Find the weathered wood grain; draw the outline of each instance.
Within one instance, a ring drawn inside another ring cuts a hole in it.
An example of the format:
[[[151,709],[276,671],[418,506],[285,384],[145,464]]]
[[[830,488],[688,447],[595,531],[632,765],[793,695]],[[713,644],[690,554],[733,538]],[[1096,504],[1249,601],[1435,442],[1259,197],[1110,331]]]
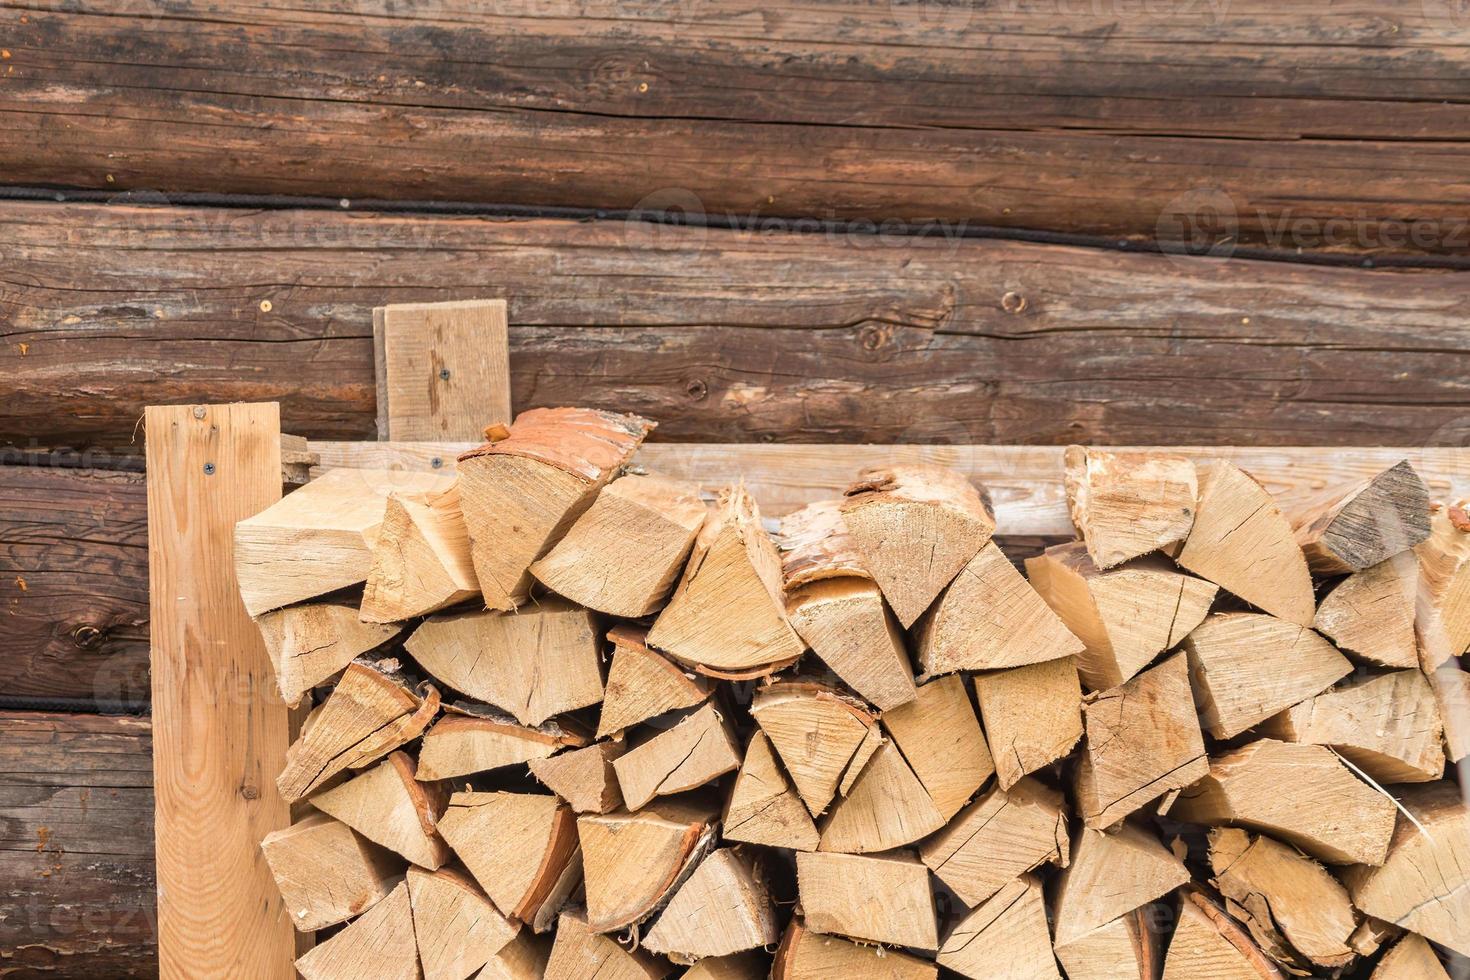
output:
[[[27,0],[9,6],[0,105],[0,168],[10,183],[633,208],[667,206],[718,214],[926,220],[1144,237],[1199,232],[1205,245],[1230,235],[1285,246],[1464,252],[1470,244],[1470,183],[1463,169],[1470,25],[1452,0],[1382,6],[1363,0],[1327,8],[1301,0],[1207,0],[1146,4],[795,2],[775,7],[752,0],[654,0],[488,4],[472,0],[399,0],[220,7],[200,0],[141,0],[115,10]]]

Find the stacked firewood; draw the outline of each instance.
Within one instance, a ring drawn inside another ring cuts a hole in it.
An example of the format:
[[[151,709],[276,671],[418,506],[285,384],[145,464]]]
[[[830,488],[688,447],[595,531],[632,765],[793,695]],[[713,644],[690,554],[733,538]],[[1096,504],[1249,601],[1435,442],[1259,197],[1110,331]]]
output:
[[[1329,488],[1309,513],[1283,514],[1262,484],[1228,462],[1069,448],[1064,479],[1078,539],[1026,557],[1023,573],[1000,548],[986,490],[942,467],[904,466],[861,474],[844,495],[767,523],[742,485],[705,490],[638,471],[631,460],[653,423],[594,410],[531,410],[461,459],[454,475],[332,470],[236,528],[235,560],[244,603],[261,627],[285,699],[305,715],[276,784],[299,820],[261,845],[297,929],[321,934],[297,966],[307,980],[518,978],[931,977],[1212,980],[1298,976],[1446,977],[1440,956],[1470,953],[1470,811],[1445,767],[1470,752],[1470,686],[1458,660],[1470,643],[1470,514],[1435,503],[1407,462],[1353,488]]]

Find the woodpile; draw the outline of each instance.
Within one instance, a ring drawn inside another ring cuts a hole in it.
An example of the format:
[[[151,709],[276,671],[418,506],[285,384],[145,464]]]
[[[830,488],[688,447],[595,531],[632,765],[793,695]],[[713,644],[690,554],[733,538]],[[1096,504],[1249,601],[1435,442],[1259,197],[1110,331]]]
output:
[[[297,966],[308,980],[522,978],[984,978],[988,980],[1224,980],[1304,976],[1445,977],[1447,956],[1470,956],[1470,813],[1450,765],[1469,753],[1470,526],[1463,504],[1437,505],[1407,462],[1288,514],[1259,482],[1227,461],[1069,448],[1064,482],[1078,537],[1012,562],[985,489],[942,467],[911,465],[859,473],[845,495],[769,521],[742,485],[703,488],[637,471],[632,460],[652,422],[594,410],[529,411],[463,458],[454,477],[333,471],[238,526],[236,556],[243,600],[263,631],[284,702],[310,707],[276,781],[300,819],[261,844],[297,930],[318,935]]]

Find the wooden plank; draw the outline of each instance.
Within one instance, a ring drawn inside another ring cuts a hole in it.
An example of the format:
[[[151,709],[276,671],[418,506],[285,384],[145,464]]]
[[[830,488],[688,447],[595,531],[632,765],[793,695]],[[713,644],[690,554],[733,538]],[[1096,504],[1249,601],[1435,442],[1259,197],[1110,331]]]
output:
[[[279,406],[268,404],[150,407],[146,411],[154,742],[155,822],[158,880],[159,976],[292,978],[297,937],[258,845],[263,836],[290,823],[289,808],[276,792],[275,777],[291,737],[288,711],[275,694],[271,666],[258,630],[240,602],[233,567],[233,527],[281,497]]]
[[[342,10],[255,5],[223,16],[206,0],[176,0],[162,17],[148,4],[117,12],[32,4],[9,31],[0,106],[0,164],[12,184],[497,202],[613,208],[672,208],[760,222],[771,216],[962,223],[1145,237],[1373,251],[1466,251],[1470,187],[1463,165],[1470,28],[1448,0],[1383,9],[1363,0],[1329,11],[1304,1],[1248,0],[1140,5],[1019,3],[982,11],[969,2],[836,4],[799,0],[773,11],[755,0],[702,0],[695,8],[654,0],[496,4],[456,0],[406,6],[396,0],[364,0]]]
[[[380,440],[478,440],[487,424],[511,422],[507,304],[505,299],[395,305],[374,309],[374,324],[378,433]]]

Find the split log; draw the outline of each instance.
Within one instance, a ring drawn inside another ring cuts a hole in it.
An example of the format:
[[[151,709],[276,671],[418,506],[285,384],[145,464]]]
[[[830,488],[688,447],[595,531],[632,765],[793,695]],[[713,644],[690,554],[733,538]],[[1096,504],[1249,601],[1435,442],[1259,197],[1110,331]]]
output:
[[[1064,478],[1069,514],[1096,568],[1107,569],[1183,540],[1192,528],[1198,493],[1196,469],[1191,461],[1182,457],[1133,453],[1116,453],[1073,445],[1064,452]]]
[[[439,694],[432,685],[425,685],[424,697],[415,693],[394,669],[396,661],[389,659],[373,662],[359,660],[349,665],[329,697],[313,713],[310,725],[303,725],[302,734],[287,750],[285,766],[276,780],[283,798],[291,803],[319,788],[340,771],[363,768],[422,733],[439,709]]]
[[[579,912],[563,912],[558,920],[554,944],[543,976],[543,980],[659,980],[674,972],[668,962],[638,949],[628,950],[611,938],[599,934],[589,927],[585,915]]]
[[[1045,901],[1040,881],[1031,875],[1025,875],[1008,883],[994,896],[964,918],[945,939],[938,953],[937,964],[966,977],[986,980],[1060,980],[1048,925]]]
[[[1266,615],[1250,613],[1223,613],[1210,616],[1184,640],[1201,726],[1216,739],[1230,739],[1294,704],[1318,694],[1353,671],[1352,664],[1329,643],[1309,629]]]
[[[1381,784],[1435,781],[1444,774],[1443,728],[1434,691],[1420,670],[1411,669],[1355,680],[1300,703],[1264,722],[1258,729],[1262,735],[1290,742],[1330,746]]]
[[[637,416],[588,409],[550,408],[529,410],[518,416],[505,437],[458,457],[458,483],[464,517],[471,537],[474,570],[489,610],[511,611],[527,599],[532,580],[529,566],[554,546],[592,503],[598,493],[630,459],[655,424]]]
[[[1057,958],[1061,961],[1068,980],[1157,980],[1162,958],[1160,923],[1173,918],[1172,909],[1162,903],[1156,902],[1142,906],[1115,919],[1056,950]]]
[[[449,849],[437,833],[436,825],[447,804],[446,795],[438,785],[417,780],[415,759],[400,751],[394,751],[379,765],[334,787],[314,794],[308,801],[317,809],[339,820],[372,842],[392,850],[416,865],[432,870],[440,868],[451,857]]]
[[[619,624],[606,635],[615,646],[605,688],[597,734],[598,738],[608,737],[636,724],[670,711],[694,707],[704,702],[713,690],[713,684],[706,678],[689,674],[646,645],[646,630],[629,624]]]
[[[585,747],[562,752],[556,755],[531,760],[529,766],[532,774],[567,803],[577,813],[606,813],[623,805],[623,799],[616,777],[613,763],[626,749],[626,743],[619,741],[604,741]]]
[[[422,616],[469,600],[481,594],[474,570],[468,532],[461,509],[457,485],[446,489],[426,492],[395,492],[388,497],[384,516],[372,549],[372,560],[361,603],[361,617],[365,622],[386,623]]]
[[[1162,980],[1284,980],[1283,975],[1255,945],[1246,931],[1204,894],[1194,889],[1187,889],[1182,897],[1179,920],[1169,944]]]
[[[820,817],[835,794],[858,750],[877,721],[853,701],[827,686],[804,681],[782,681],[757,690],[750,711],[776,751],[811,814]]]
[[[1083,735],[1082,692],[1074,659],[1068,656],[1051,661],[977,675],[973,680],[999,785],[1007,790],[1025,776],[1067,756]]]
[[[912,843],[943,827],[946,821],[894,742],[883,742],[863,767],[848,791],[835,802],[822,823],[819,850],[857,854],[888,850]]]
[[[1202,824],[1238,826],[1271,835],[1331,864],[1382,864],[1388,852],[1396,811],[1393,802],[1357,778],[1329,748],[1313,745],[1297,745],[1269,739],[1261,739],[1211,760],[1208,775],[1182,793],[1170,811],[1171,818]]]
[[[389,493],[442,491],[452,486],[454,477],[413,472],[358,469],[329,470],[260,513],[236,524],[234,535],[234,561],[242,602],[252,616],[364,582],[372,567],[372,547],[384,518]]]
[[[1331,576],[1361,571],[1414,547],[1429,536],[1429,497],[1427,487],[1406,459],[1358,485],[1342,492],[1333,493],[1305,508],[1294,520],[1295,536],[1314,574]]]
[[[1057,887],[1054,912],[1056,950],[1065,965],[1068,961],[1067,948],[1120,917],[1156,900],[1190,880],[1189,871],[1150,831],[1126,822],[1111,832],[1083,829],[1074,840],[1070,862],[1061,875]]]
[[[1166,558],[1148,557],[1107,573],[1099,570],[1081,543],[1071,542],[1050,547],[1042,555],[1026,559],[1025,566],[1029,581],[1065,625],[1086,647],[1077,658],[1077,670],[1089,690],[1107,690],[1128,681],[1162,652],[1174,647],[1205,618],[1219,588],[1215,584],[1178,572]]]
[[[604,815],[584,814],[576,821],[583,854],[587,909],[586,923],[595,933],[625,929],[652,914],[715,841],[718,812],[713,805],[694,797],[674,800],[660,800],[635,813],[617,811]]]
[[[793,663],[805,650],[786,617],[779,554],[761,522],[758,508],[742,484],[722,490],[717,508],[704,523],[675,592],[649,632],[648,643],[687,664],[717,671],[755,676]]]
[[[339,932],[314,947],[296,960],[296,969],[304,980],[356,980],[370,975],[375,980],[418,980],[421,976],[408,884],[401,880],[390,894]]]
[[[936,915],[925,866],[906,852],[899,851],[883,855],[853,855],[811,852],[796,854],[800,910],[806,927],[817,933],[831,933],[854,939],[932,950],[938,950]]]
[[[537,914],[563,883],[564,874],[576,858],[578,843],[574,813],[554,796],[511,792],[457,792],[450,798],[449,805],[438,825],[438,830],[503,915],[533,925]]]
[[[1176,560],[1184,568],[1216,584],[1249,603],[1285,621],[1305,627],[1312,624],[1315,613],[1315,600],[1307,563],[1287,521],[1266,489],[1248,474],[1228,462],[1218,460],[1201,469],[1198,507],[1194,524]]]
[[[454,869],[441,869],[435,873],[410,867],[407,876],[413,924],[424,980],[465,980],[484,966],[519,934],[519,924],[503,917],[480,888],[466,876]]]
[[[382,901],[390,892],[403,869],[402,860],[362,838],[346,825],[322,814],[310,814],[289,827],[269,834],[261,843],[262,852],[270,868],[296,930],[310,932],[345,921]]]
[[[770,973],[770,959],[761,951],[752,950],[720,957],[711,957],[701,960],[683,974],[681,980],[768,980]]]
[[[770,894],[761,873],[750,860],[730,848],[716,850],[705,857],[675,892],[640,944],[644,949],[669,956],[674,962],[687,964],[709,957],[724,956],[776,943],[779,933]]]
[[[729,727],[713,704],[707,704],[671,727],[612,760],[618,784],[628,809],[639,810],[657,796],[667,796],[692,790],[740,767],[741,757]]]
[[[906,465],[865,472],[846,492],[840,511],[863,563],[884,594],[902,626],[909,628],[941,592],[990,540],[995,528],[995,520],[984,491],[976,488],[965,476],[951,469],[930,465]]]
[[[396,637],[402,629],[400,625],[363,623],[360,619],[358,609],[345,603],[323,602],[290,606],[263,614],[256,620],[272,663],[282,699],[291,707],[297,707],[306,693],[342,670],[357,657],[374,650]]]
[[[1423,937],[1410,933],[1398,941],[1381,959],[1371,976],[1371,980],[1450,980],[1449,975],[1435,954],[1433,949]]]
[[[1329,638],[1341,649],[1369,662],[1388,667],[1406,668],[1419,666],[1415,632],[1415,608],[1419,571],[1418,563],[1412,554],[1404,553],[1348,576],[1320,601],[1314,623],[1315,629]]]
[[[1460,668],[1458,660],[1451,660],[1440,665],[1426,675],[1435,695],[1441,721],[1444,727],[1444,747],[1447,759],[1454,763],[1461,763],[1470,753],[1470,674]]]
[[[852,980],[859,977],[868,980],[937,980],[938,970],[934,963],[905,953],[876,946],[856,943],[839,937],[818,933],[806,928],[799,917],[791,920],[782,938],[771,974],[771,980]]]
[[[1372,956],[1385,945],[1393,943],[1402,936],[1403,930],[1397,926],[1369,916],[1362,916],[1359,924],[1350,938],[1349,944],[1361,956]]]
[[[474,980],[542,980],[546,974],[551,950],[551,938],[532,935],[529,930],[522,929],[512,940],[490,959]]]
[[[1161,796],[1188,786],[1208,773],[1204,741],[1194,709],[1185,655],[1177,654],[1117,688],[1091,696],[1085,707],[1086,744],[1077,772],[1077,807],[1087,827],[1106,829]]]
[[[778,544],[782,559],[783,584],[788,593],[817,582],[834,579],[855,578],[873,581],[873,577],[843,517],[843,500],[829,499],[813,502],[781,518]]]
[[[993,897],[1005,884],[1047,863],[1067,867],[1070,849],[1067,832],[1067,818],[1061,794],[1027,777],[1007,790],[994,787],[919,847],[922,862],[969,907],[976,907]]]
[[[418,779],[439,780],[479,773],[547,758],[567,748],[586,746],[589,740],[552,720],[535,727],[525,726],[495,709],[467,709],[450,707],[439,721],[424,734],[420,750]]]
[[[951,675],[930,681],[917,689],[915,700],[882,714],[882,723],[925,788],[942,817],[947,821],[969,801],[995,770],[995,764],[961,676]]]
[[[448,686],[510,713],[523,725],[535,726],[558,714],[595,704],[602,699],[603,687],[597,626],[592,613],[557,598],[547,598],[532,607],[512,613],[472,612],[435,616],[425,621],[406,640],[405,647],[424,669]]]
[[[806,851],[816,850],[820,838],[811,816],[797,791],[779,765],[766,734],[758,728],[752,736],[725,807],[722,822],[722,836],[728,840]]]
[[[593,503],[548,553],[530,566],[531,574],[552,591],[585,606],[613,616],[632,618],[647,616],[661,608],[678,579],[708,511],[695,484],[631,474],[604,486]]]
[[[1268,837],[1251,835],[1239,829],[1217,828],[1209,833],[1209,859],[1215,886],[1226,900],[1226,909],[1247,927],[1262,952],[1295,975],[1310,975],[1314,969],[1339,970],[1352,964],[1357,955],[1349,943],[1358,921],[1345,887],[1318,863]]]
[[[1083,653],[1085,649],[993,542],[984,546],[943,592],[917,624],[915,638],[918,661],[927,676],[963,670],[987,670],[1026,665]]]
[[[1431,516],[1429,537],[1414,549],[1420,569],[1416,616],[1416,626],[1423,649],[1423,666],[1427,673],[1465,652],[1470,645],[1470,502],[1462,501],[1438,508]]]

